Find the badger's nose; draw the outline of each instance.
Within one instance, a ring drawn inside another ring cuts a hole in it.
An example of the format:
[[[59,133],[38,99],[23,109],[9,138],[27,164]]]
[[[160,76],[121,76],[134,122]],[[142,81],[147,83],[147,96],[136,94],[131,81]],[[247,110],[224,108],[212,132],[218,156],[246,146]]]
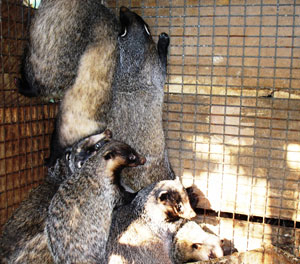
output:
[[[180,217],[186,219],[190,220],[191,219],[195,217],[196,217],[196,213],[194,211],[190,206],[186,206],[184,209],[182,214],[180,214]]]
[[[191,219],[197,216],[196,215],[196,214],[194,210],[191,210],[189,217],[189,219]]]
[[[120,8],[120,12],[126,13],[125,12],[129,11],[129,10],[127,7],[123,6],[121,7]]]
[[[141,157],[140,160],[140,164],[142,165],[146,163],[146,158],[145,157]]]
[[[212,250],[209,255],[209,259],[213,259],[217,257],[216,256]]]

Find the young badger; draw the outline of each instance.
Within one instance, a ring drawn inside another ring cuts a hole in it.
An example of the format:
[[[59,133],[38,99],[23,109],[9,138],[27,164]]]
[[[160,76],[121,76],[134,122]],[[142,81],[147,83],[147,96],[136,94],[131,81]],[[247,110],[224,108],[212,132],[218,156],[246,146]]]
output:
[[[23,58],[21,65],[21,79],[15,79],[20,93],[26,96],[38,96],[54,98],[61,98],[66,90],[73,85],[77,72],[82,54],[87,53],[84,60],[87,64],[88,68],[95,63],[94,69],[85,69],[85,74],[90,74],[90,78],[95,83],[89,85],[100,86],[95,89],[102,91],[100,87],[109,85],[106,79],[101,80],[102,75],[108,74],[110,78],[115,64],[117,37],[119,30],[119,25],[115,16],[112,12],[102,5],[101,1],[89,0],[84,1],[76,0],[43,0],[35,14],[29,29],[29,42],[24,51]],[[100,73],[99,77],[95,76]]]
[[[196,222],[192,221],[188,221],[179,229],[174,238],[173,243],[173,257],[174,263],[178,264],[188,262],[210,260],[208,259],[223,257],[223,251],[221,245],[221,240],[217,236],[210,233],[204,231]]]
[[[150,185],[141,190],[130,204],[120,207],[114,211],[111,227],[109,239],[107,243],[106,262],[111,264],[120,263],[145,264],[172,263],[171,257],[172,255],[172,241],[173,237],[184,220],[192,218],[196,215],[190,205],[188,195],[179,180],[165,180]]]
[[[13,214],[3,228],[2,236],[0,239],[0,263],[48,263],[44,256],[50,255],[47,246],[47,242],[44,232],[45,222],[49,205],[61,182],[69,177],[74,173],[80,170],[83,164],[91,157],[95,155],[98,150],[102,145],[111,140],[111,132],[107,130],[104,132],[87,137],[79,141],[66,151],[66,156],[58,160],[53,168],[49,169],[48,174],[44,182],[36,188],[31,191],[28,198],[22,202],[20,206]]]
[[[159,37],[157,48],[151,36],[148,25],[144,22],[142,18],[125,7],[121,7],[120,12],[121,33],[118,38],[119,48],[119,56],[113,83],[113,100],[111,108],[108,114],[108,127],[112,132],[115,139],[123,141],[132,146],[148,160],[145,166],[132,169],[125,169],[122,173],[122,178],[127,186],[136,191],[154,182],[166,179],[174,179],[174,174],[169,163],[162,124],[162,112],[166,71],[167,56],[169,41],[168,34],[162,33]]]
[[[145,163],[145,158],[138,155],[131,147],[124,143],[118,141],[110,140],[99,152],[84,163],[80,171],[65,181],[60,187],[58,191],[53,198],[49,207],[46,229],[49,247],[55,262],[62,263],[103,263],[106,242],[108,237],[111,221],[111,217],[114,207],[122,204],[124,196],[123,188],[120,184],[120,172],[124,166],[134,167]]]

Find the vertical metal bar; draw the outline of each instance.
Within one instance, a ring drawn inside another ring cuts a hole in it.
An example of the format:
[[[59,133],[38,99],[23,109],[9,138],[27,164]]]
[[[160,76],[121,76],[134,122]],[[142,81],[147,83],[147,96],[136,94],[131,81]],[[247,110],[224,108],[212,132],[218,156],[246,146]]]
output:
[[[20,120],[20,110],[19,97],[18,95],[16,99],[17,117],[16,124],[14,124],[18,127],[17,132],[17,137],[16,139],[18,143],[18,147],[19,153],[17,158],[19,166],[18,175],[18,185],[21,190],[21,181],[22,183],[21,176],[22,178],[20,167],[21,162],[20,155],[21,145],[21,141]],[[18,27],[16,19],[14,20],[15,28],[14,37],[11,38],[14,38],[15,43],[18,43],[17,28]],[[18,8],[17,3],[16,4],[16,10],[22,12],[23,10],[23,8]],[[23,22],[23,15],[22,17],[22,21],[21,22],[23,27],[24,20]],[[20,49],[18,46],[18,50]],[[17,92],[17,91],[18,90],[14,91]],[[15,55],[17,55],[16,53]]]
[[[194,151],[193,156],[194,161],[193,164],[193,184],[195,184],[196,172],[196,162],[197,164],[196,147],[197,143],[196,136],[198,134],[197,129],[197,114],[198,108],[197,110],[198,93],[198,89],[199,69],[199,60],[200,54],[199,56],[200,42],[200,29],[201,31],[200,22],[200,6],[198,5],[197,9],[198,9],[197,36],[197,42],[196,69],[196,74],[195,79],[196,77],[195,96],[194,115],[194,119],[193,117],[194,123],[193,129],[195,137],[193,144]]]
[[[222,141],[222,171],[221,176],[222,174],[220,189],[221,193],[220,196],[218,217],[218,221],[220,221],[220,212],[222,211],[223,205],[222,207],[223,195],[223,189],[224,179],[225,167],[226,159],[225,161],[226,153],[225,145],[226,143],[226,126],[227,117],[226,112],[227,114],[228,86],[228,77],[227,79],[228,74],[228,70],[230,47],[230,38],[231,18],[231,0],[229,0],[228,7],[228,15],[227,19],[228,23],[227,28],[227,46],[226,50],[227,56],[226,56],[225,75],[226,76],[225,87],[224,104],[223,109],[224,107],[223,116],[223,120]],[[233,215],[233,224],[234,222],[234,213]],[[220,233],[220,226],[219,228],[219,235]],[[234,233],[233,236],[234,238]]]
[[[267,182],[267,186],[265,195],[266,197],[266,201],[268,201],[269,191],[272,187],[271,182],[271,176],[270,171],[272,166],[271,163],[272,158],[271,157],[271,150],[273,138],[273,122],[275,122],[274,117],[274,96],[272,96],[270,100],[271,100],[271,112],[270,133],[270,146],[268,154],[269,168],[268,167]],[[278,36],[279,20],[279,0],[277,0],[276,7],[276,22],[275,29],[276,27],[275,34],[274,55],[273,74],[273,78],[272,76],[273,82],[272,93],[273,95],[276,89],[276,75],[277,55]],[[277,231],[276,234],[276,241],[277,242],[273,241],[272,242],[278,243],[279,239],[280,221],[280,214],[278,217]],[[264,214],[265,213],[264,217],[266,217],[268,207],[268,203],[266,203],[265,210]],[[274,205],[270,204],[269,207]]]
[[[251,189],[250,194],[249,209],[247,217],[248,221],[252,215],[252,205],[254,178],[256,162],[257,143],[257,138],[256,134],[257,132],[258,112],[258,101],[260,85],[260,80],[261,60],[261,54],[262,32],[263,4],[263,0],[261,0],[260,2],[260,6],[259,27],[259,33],[258,56],[257,77],[257,82],[255,94],[255,103],[254,112],[255,110],[254,119],[254,125],[253,156],[253,160],[251,174]],[[247,249],[249,246],[249,231],[247,234]]]
[[[253,158],[253,165],[251,179],[251,188],[249,205],[249,209],[247,217],[247,249],[249,248],[250,230],[250,217],[252,214],[252,201],[253,193],[254,177],[254,172],[255,164],[254,166],[255,160],[255,155],[251,158]],[[246,44],[245,41],[245,37],[243,39],[243,46],[242,63],[241,84],[242,90],[241,88],[241,93],[240,114],[240,119],[242,115],[243,103],[243,93],[244,81],[245,75],[244,77],[245,67],[245,48]],[[245,0],[244,15],[244,24],[247,25],[247,9],[249,5],[248,6],[247,0]],[[246,35],[246,27],[244,27],[243,32],[243,36],[247,36]],[[256,89],[256,104],[257,106],[257,102],[258,92]],[[255,122],[256,120],[257,114],[255,110]],[[254,129],[256,129],[256,121],[254,124]],[[260,20],[260,27],[261,29],[261,24],[262,20]],[[262,10],[262,1],[261,3],[261,12]],[[254,144],[254,149],[255,147],[255,142]]]
[[[169,100],[170,90],[170,81],[169,68],[169,64],[168,62],[167,70],[166,82],[165,87],[166,88],[165,95],[165,101],[164,106],[166,109],[167,115],[166,113],[167,118],[164,132],[166,136],[166,142],[165,144],[169,144],[168,143],[167,141],[170,140],[171,142],[171,138],[169,138],[169,113],[170,113],[169,109],[169,105],[170,99]],[[172,23],[172,0],[169,0],[169,15],[168,32],[170,39],[170,43],[168,55],[168,60],[169,62],[170,56],[171,47],[172,39],[171,41],[172,35],[171,25]],[[168,153],[168,154],[170,158],[169,151]]]
[[[182,163],[183,155],[183,108],[183,100],[184,80],[184,76],[185,56],[185,40],[186,20],[186,0],[184,0],[184,5],[183,10],[184,8],[183,23],[182,43],[182,49],[181,64],[182,62],[181,69],[181,75],[182,81],[181,85],[180,110],[181,113],[180,118],[180,130],[179,135],[180,133],[179,146],[179,169],[180,173],[178,174],[182,177],[183,176],[184,166]]]
[[[295,30],[296,24],[296,3],[298,8],[300,7],[299,2],[298,4],[296,0],[294,0],[293,7],[293,12],[292,19],[293,17],[292,32],[291,57],[290,70],[289,89],[288,87],[289,92],[288,105],[288,120],[290,120],[291,111],[290,110],[290,104],[292,89],[292,80],[295,78],[293,74],[294,64],[294,53],[295,41],[296,37],[300,37],[296,35]],[[300,178],[298,178],[298,195],[295,202],[296,203],[295,210],[295,214],[294,227],[293,225],[294,231],[294,239],[293,252],[294,254],[298,253],[297,257],[300,257],[300,244],[297,237],[296,228],[300,228],[300,222],[297,222],[298,216],[300,213],[299,203],[300,199]],[[288,134],[289,128],[287,125],[287,131],[286,140],[288,140]],[[300,47],[298,46],[297,46],[298,50]],[[298,242],[298,247],[296,248],[297,244]],[[300,16],[299,12],[297,15]],[[296,26],[299,28],[299,25]]]
[[[6,144],[6,130],[4,126],[3,132],[3,136],[4,142],[3,141],[4,147],[4,158],[3,156],[4,161],[3,166],[4,164],[4,169],[5,185],[4,190],[0,195],[6,196],[5,197],[5,202],[3,210],[5,211],[5,216],[7,220],[8,216],[8,181],[7,168],[6,149],[7,149]],[[2,122],[3,127],[6,122],[5,109],[6,111],[6,102],[4,88],[4,64],[3,53],[4,49],[3,32],[2,13],[1,14],[1,23],[0,27],[1,33],[0,43],[1,47],[1,55],[0,53],[1,59],[1,72],[2,70],[1,79],[3,87],[3,106],[2,117],[1,117],[3,124]],[[8,4],[6,0],[6,5]],[[3,10],[1,7],[1,11]]]
[[[238,148],[236,172],[236,179],[235,196],[235,200],[233,213],[232,218],[232,242],[234,242],[235,232],[236,219],[237,200],[238,188],[239,184],[238,179],[240,164],[240,136],[241,138],[240,131],[240,126],[239,124],[238,131],[238,135],[239,141]],[[232,47],[230,47],[231,24],[231,0],[229,3],[228,24],[227,45],[228,45],[227,49],[227,53],[226,76],[226,90],[228,86],[228,72],[230,55],[230,51]],[[241,120],[242,101],[243,85],[244,65],[242,62],[241,79],[241,90],[239,110],[239,123]],[[247,3],[245,1],[244,11],[244,23],[243,36],[245,36],[245,24],[246,26],[245,19],[246,7]],[[243,53],[244,51],[244,44],[243,46]],[[227,105],[227,103],[225,103],[225,108]]]
[[[211,125],[211,115],[213,103],[212,101],[213,93],[213,85],[214,65],[215,45],[215,30],[216,6],[216,0],[214,0],[213,5],[214,9],[213,10],[213,16],[212,35],[212,42],[211,47],[212,45],[211,64],[210,88],[209,101],[209,110],[210,108],[209,115],[209,138],[208,143],[209,141],[208,152],[208,159],[207,186],[206,197],[208,197],[208,193],[210,180],[211,161],[210,163],[211,153],[211,146],[212,142],[211,137],[212,139],[211,130],[212,130]],[[220,218],[220,210],[218,213],[218,218]],[[206,210],[204,212],[206,215]]]

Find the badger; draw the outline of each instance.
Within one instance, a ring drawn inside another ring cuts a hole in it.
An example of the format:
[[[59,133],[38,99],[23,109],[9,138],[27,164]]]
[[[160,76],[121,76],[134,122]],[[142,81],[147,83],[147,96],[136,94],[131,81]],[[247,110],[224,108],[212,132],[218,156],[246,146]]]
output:
[[[2,234],[0,238],[0,263],[47,263],[47,255],[51,261],[52,257],[47,247],[47,240],[44,234],[44,230],[47,213],[51,200],[57,191],[61,183],[73,174],[79,171],[85,162],[91,157],[95,155],[97,151],[111,139],[111,133],[108,129],[103,132],[89,136],[77,142],[71,147],[65,150],[65,155],[57,161],[54,167],[50,168],[44,182],[30,192],[28,198],[22,202],[18,209],[13,214],[4,226]]]
[[[215,235],[204,231],[195,221],[189,221],[179,228],[173,240],[173,249],[172,254],[174,263],[177,264],[188,262],[203,261],[215,258],[223,257],[223,250],[221,246],[222,244],[221,240]]]
[[[113,51],[116,46],[116,40],[119,30],[119,24],[115,15],[107,8],[101,4],[101,1],[91,0],[82,1],[78,0],[43,0],[35,14],[29,28],[29,40],[24,50],[20,71],[21,77],[16,79],[16,84],[20,93],[26,96],[32,97],[36,96],[55,99],[61,99],[66,91],[74,84],[76,78],[81,56],[88,50],[88,53],[93,53],[97,57],[92,59],[93,62],[106,56],[109,54],[114,55]],[[106,65],[100,65],[105,68],[109,67],[112,63],[109,59]],[[99,47],[102,52],[98,55]],[[114,56],[110,59],[114,61]]]
[[[169,162],[162,123],[162,113],[168,49],[169,41],[169,36],[165,33],[160,34],[157,45],[155,44],[151,35],[149,27],[145,21],[139,16],[125,7],[120,7],[120,16],[121,32],[118,39],[119,52],[116,69],[112,86],[112,100],[111,107],[108,113],[108,127],[114,135],[115,139],[123,141],[132,146],[140,153],[146,157],[147,162],[144,166],[131,169],[124,169],[122,173],[122,179],[125,185],[130,187],[132,191],[137,191],[150,184],[161,180],[174,179],[175,176]]]
[[[111,140],[102,147],[95,155],[91,157],[84,163],[79,171],[75,173],[61,184],[57,192],[54,196],[49,207],[48,216],[46,223],[46,232],[51,253],[56,263],[102,263],[105,256],[105,248],[110,228],[112,211],[115,207],[124,203],[126,197],[125,192],[120,180],[120,172],[125,167],[133,167],[144,164],[146,160],[128,145],[119,141]]]
[[[190,219],[197,216],[190,205],[188,196],[184,188],[178,179],[174,180],[165,180],[149,185],[138,192],[136,196],[130,204],[119,207],[114,212],[109,237],[106,248],[106,259],[104,263],[124,263],[145,264],[172,263],[172,245],[173,237],[185,219]]]

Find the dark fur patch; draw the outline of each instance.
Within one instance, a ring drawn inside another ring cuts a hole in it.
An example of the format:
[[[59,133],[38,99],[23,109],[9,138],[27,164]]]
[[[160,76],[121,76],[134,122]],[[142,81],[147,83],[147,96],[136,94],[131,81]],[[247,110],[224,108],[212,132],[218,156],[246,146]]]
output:
[[[176,191],[168,191],[168,192],[161,194],[159,198],[162,203],[166,206],[167,210],[166,212],[167,218],[166,220],[169,222],[173,222],[178,220],[180,219],[179,214],[179,213],[181,210],[181,205],[180,205],[182,201],[181,194]]]

